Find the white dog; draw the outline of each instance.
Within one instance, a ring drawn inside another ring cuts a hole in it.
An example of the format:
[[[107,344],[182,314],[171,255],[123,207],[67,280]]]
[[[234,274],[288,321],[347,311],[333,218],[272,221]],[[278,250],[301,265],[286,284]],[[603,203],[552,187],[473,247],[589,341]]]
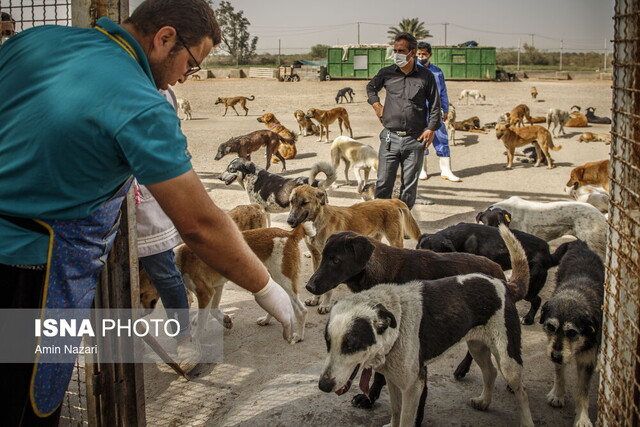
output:
[[[455,129],[454,125],[456,117],[456,110],[454,105],[450,104],[448,113],[447,120],[444,121],[448,135],[448,141],[450,145],[455,145]]]
[[[184,116],[184,120],[191,120],[192,118],[192,112],[190,104],[188,100],[183,98],[178,98],[177,101],[179,110],[183,113]]]
[[[555,108],[552,108],[548,111],[546,120],[548,125],[547,129],[549,130],[551,123],[553,123],[554,127],[552,131],[553,135],[556,136],[556,128],[559,126],[558,136],[560,132],[565,135],[564,126],[570,118],[569,113],[563,110]]]
[[[349,171],[352,168],[355,172],[359,193],[367,183],[371,169],[378,170],[378,153],[371,146],[358,142],[353,139],[346,136],[341,136],[334,139],[331,148],[332,168],[337,171],[341,159],[344,163],[345,167],[344,171],[346,184],[350,186]],[[365,179],[360,175],[362,170]]]
[[[595,207],[587,203],[567,201],[544,203],[528,201],[516,196],[514,196],[506,200],[496,203],[477,216],[478,222],[494,226],[503,223],[514,229],[529,233],[548,241],[556,239],[565,235],[572,235],[583,241],[597,254],[604,260],[606,251],[606,240],[607,228],[606,217]]]
[[[467,105],[469,104],[469,98],[473,98],[474,100],[474,104],[476,104],[479,99],[482,99],[484,102],[486,98],[484,94],[483,94],[478,90],[472,90],[464,89],[466,90],[462,90],[458,99],[461,100],[466,97]]]
[[[608,192],[601,187],[599,187],[588,185],[584,185],[576,188],[572,187],[565,187],[565,190],[574,200],[590,204],[594,206],[604,214],[608,214],[608,208],[610,197]]]

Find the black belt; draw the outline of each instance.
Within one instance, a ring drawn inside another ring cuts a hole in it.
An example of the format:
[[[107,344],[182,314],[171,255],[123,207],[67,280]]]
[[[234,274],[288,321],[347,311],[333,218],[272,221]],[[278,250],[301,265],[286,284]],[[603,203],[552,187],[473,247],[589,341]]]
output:
[[[20,217],[16,217],[2,214],[0,214],[0,218],[8,221],[18,226],[34,232],[46,235],[49,235],[49,231],[43,226],[37,222],[32,219]]]

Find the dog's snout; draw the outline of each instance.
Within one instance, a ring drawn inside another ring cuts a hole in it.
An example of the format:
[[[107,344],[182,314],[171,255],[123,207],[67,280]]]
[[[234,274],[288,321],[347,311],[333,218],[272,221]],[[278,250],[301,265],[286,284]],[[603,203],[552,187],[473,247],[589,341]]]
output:
[[[335,381],[334,379],[329,377],[329,375],[325,373],[320,377],[319,384],[319,388],[324,392],[330,392],[334,389],[335,385]]]
[[[319,294],[317,292],[317,291],[315,283],[311,282],[308,282],[305,288],[311,293],[315,295]]]
[[[561,364],[562,364],[563,361],[563,357],[561,353],[556,351],[553,351],[551,354],[551,359],[554,363]]]

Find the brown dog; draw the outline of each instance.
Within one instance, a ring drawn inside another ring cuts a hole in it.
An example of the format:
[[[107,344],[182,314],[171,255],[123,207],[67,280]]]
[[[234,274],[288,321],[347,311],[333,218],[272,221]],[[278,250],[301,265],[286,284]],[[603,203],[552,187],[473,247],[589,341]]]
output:
[[[536,149],[537,159],[535,166],[539,166],[542,160],[541,150],[544,152],[547,162],[547,166],[549,169],[554,167],[552,158],[549,153],[549,149],[556,151],[560,150],[562,146],[554,146],[550,132],[544,128],[538,125],[533,125],[520,128],[513,127],[509,124],[500,123],[496,125],[496,137],[502,140],[507,150],[507,163],[506,168],[511,170],[513,162],[515,148],[535,142],[534,147]]]
[[[538,93],[537,88],[534,86],[532,86],[530,92],[532,99],[536,100]]]
[[[251,154],[264,146],[266,147],[266,153],[267,161],[265,169],[269,169],[273,154],[282,161],[282,171],[286,171],[286,165],[285,158],[279,153],[278,149],[281,142],[291,144],[296,141],[284,138],[278,134],[268,130],[262,130],[260,131],[255,131],[249,134],[231,138],[227,141],[221,144],[218,149],[215,160],[219,160],[229,153],[237,153],[238,157],[251,160]]]
[[[222,98],[223,97],[218,97],[214,105],[222,103],[225,107],[225,111],[223,116],[226,116],[228,108],[231,107],[236,113],[239,117],[239,115],[235,107],[236,104],[240,104],[240,105],[245,111],[245,117],[248,113],[248,109],[246,106],[246,101],[253,101],[256,97],[252,95],[250,98],[242,96]]]
[[[296,110],[294,113],[294,117],[296,118],[299,128],[298,135],[308,136],[309,135],[314,135],[319,134],[319,127],[306,117],[304,112],[301,110]]]
[[[308,119],[314,119],[320,124],[320,137],[317,141],[322,141],[323,133],[326,131],[325,142],[328,142],[329,134],[329,125],[338,119],[338,123],[340,130],[340,135],[342,135],[342,127],[343,121],[347,130],[349,130],[350,136],[353,139],[353,135],[349,120],[348,114],[345,108],[341,107],[337,107],[330,110],[321,110],[314,108],[310,108],[307,112],[305,116]]]
[[[475,129],[477,130],[481,129],[480,126],[480,120],[478,116],[473,116],[463,121],[454,122],[452,126],[455,130],[464,131],[470,131]]]
[[[586,116],[580,112],[580,107],[574,105],[570,114],[570,119],[565,123],[564,127],[588,127],[588,120]]]
[[[342,231],[351,231],[380,240],[383,236],[389,241],[390,245],[401,248],[404,244],[405,235],[417,240],[420,236],[420,229],[407,206],[404,202],[398,199],[377,199],[355,204],[349,207],[329,206],[325,190],[305,185],[296,187],[292,190],[290,198],[290,212],[287,222],[291,227],[295,227],[307,221],[312,223],[316,232],[315,236],[307,238],[307,246],[311,253],[315,272],[320,264],[322,251],[328,238],[334,233]],[[331,293],[327,292],[322,297],[322,302],[317,311],[322,314],[330,311],[331,307],[330,303]],[[315,296],[304,302],[308,305],[318,305],[320,297]]]
[[[286,143],[280,144],[278,151],[286,160],[293,159],[297,153],[297,149],[295,143],[298,137],[280,123],[280,121],[271,113],[266,113],[256,119],[257,121],[265,124],[269,130],[278,134],[288,140],[293,140],[294,143]],[[278,163],[279,159],[276,157],[272,159],[272,163]]]
[[[579,142],[599,142],[597,141],[604,142],[608,146],[611,142],[611,134],[600,133],[584,132],[578,139]]]
[[[544,116],[534,116],[526,119],[525,121],[527,124],[546,123],[546,117]]]
[[[599,161],[586,163],[583,165],[575,167],[570,173],[570,178],[566,185],[566,186],[575,188],[587,185],[598,186],[604,188],[608,193],[610,188],[609,173],[610,159]]]
[[[267,222],[268,218],[264,209],[257,203],[246,205],[239,205],[232,209],[227,213],[236,224],[241,231],[267,227]]]
[[[528,106],[524,104],[520,104],[511,111],[509,115],[509,122],[512,126],[515,125],[524,126],[524,121],[525,117],[531,123],[532,119],[530,115],[530,111]]]

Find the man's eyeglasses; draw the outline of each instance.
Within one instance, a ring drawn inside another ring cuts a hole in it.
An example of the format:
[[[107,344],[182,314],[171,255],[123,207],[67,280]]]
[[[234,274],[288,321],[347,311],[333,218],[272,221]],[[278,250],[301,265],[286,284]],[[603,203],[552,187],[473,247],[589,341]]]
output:
[[[193,55],[180,35],[176,32],[176,35],[181,44],[182,44],[187,51],[196,65],[194,66],[190,66],[190,68],[183,74],[185,77],[193,74],[201,70],[200,64],[198,62]]]

